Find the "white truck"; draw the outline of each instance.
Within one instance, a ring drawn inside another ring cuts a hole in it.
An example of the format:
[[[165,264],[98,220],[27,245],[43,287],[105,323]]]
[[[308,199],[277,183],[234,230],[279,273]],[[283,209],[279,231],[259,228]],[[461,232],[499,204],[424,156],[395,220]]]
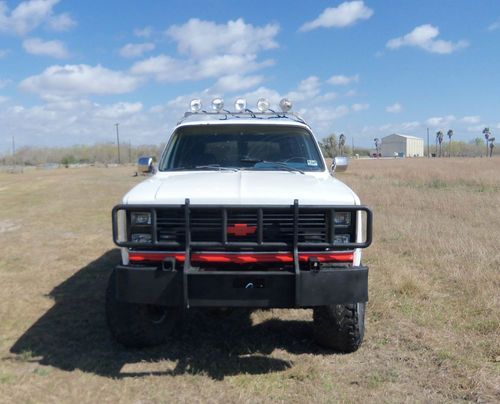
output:
[[[122,250],[122,262],[113,269],[107,290],[106,309],[108,324],[114,337],[125,346],[141,347],[163,343],[185,310],[196,307],[217,308],[311,308],[314,314],[314,337],[321,345],[342,352],[356,351],[363,340],[365,308],[368,297],[368,268],[361,263],[362,249],[370,245],[372,238],[372,213],[351,189],[334,177],[335,170],[347,167],[345,159],[335,159],[332,167],[327,167],[319,146],[308,124],[291,110],[291,102],[285,98],[280,102],[281,112],[272,111],[267,100],[259,99],[256,110],[249,110],[244,99],[236,100],[233,111],[225,110],[222,98],[213,99],[211,112],[203,110],[200,99],[191,101],[191,109],[176,126],[153,174],[129,191],[112,212],[113,240]],[[152,171],[149,163],[143,171]]]

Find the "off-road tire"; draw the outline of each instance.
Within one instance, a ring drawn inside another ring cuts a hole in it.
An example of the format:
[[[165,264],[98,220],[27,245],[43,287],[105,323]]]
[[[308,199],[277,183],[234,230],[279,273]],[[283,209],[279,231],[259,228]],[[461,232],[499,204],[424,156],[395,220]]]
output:
[[[340,352],[348,353],[356,351],[360,346],[364,338],[365,318],[365,303],[355,303],[353,304],[342,304],[317,307],[313,309],[314,331],[314,335],[316,342],[324,347]]]
[[[170,333],[178,321],[180,316],[180,309],[176,308],[132,303],[118,301],[116,298],[116,278],[114,270],[109,279],[106,295],[106,315],[108,326],[114,338],[120,343],[127,347],[136,348],[158,345],[165,343]]]

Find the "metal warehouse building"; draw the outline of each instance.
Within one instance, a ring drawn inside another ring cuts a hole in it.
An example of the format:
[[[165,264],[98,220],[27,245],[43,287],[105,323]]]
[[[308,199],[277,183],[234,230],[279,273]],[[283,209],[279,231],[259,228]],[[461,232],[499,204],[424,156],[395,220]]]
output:
[[[424,156],[424,140],[417,137],[399,134],[393,134],[382,138],[381,153],[383,157],[392,157],[396,156],[403,157],[420,157]]]

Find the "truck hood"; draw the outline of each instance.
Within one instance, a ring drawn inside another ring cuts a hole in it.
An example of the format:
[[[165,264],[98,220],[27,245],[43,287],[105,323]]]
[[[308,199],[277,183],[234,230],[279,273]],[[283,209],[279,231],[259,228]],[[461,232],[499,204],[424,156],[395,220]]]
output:
[[[140,183],[125,195],[123,202],[127,204],[168,204],[180,205],[185,203],[185,199],[189,198],[191,204],[218,205],[290,205],[298,198],[300,205],[348,205],[359,204],[359,200],[354,192],[343,183],[329,175],[314,175],[283,171],[207,171],[185,171],[181,172],[160,172],[153,177]]]

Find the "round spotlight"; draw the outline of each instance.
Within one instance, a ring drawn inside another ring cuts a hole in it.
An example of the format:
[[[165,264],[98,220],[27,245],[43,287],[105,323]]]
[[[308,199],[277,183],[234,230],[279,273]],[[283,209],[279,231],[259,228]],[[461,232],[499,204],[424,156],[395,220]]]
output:
[[[224,107],[224,102],[222,98],[218,97],[219,98],[214,98],[212,101],[212,109],[217,112],[220,112]]]
[[[257,102],[257,108],[260,112],[264,112],[268,110],[270,106],[270,104],[268,100],[264,98],[260,98]]]
[[[280,101],[279,105],[282,111],[283,112],[285,113],[291,110],[292,108],[292,103],[289,99],[285,98],[284,98]]]
[[[190,105],[190,109],[192,113],[196,113],[200,111],[202,108],[202,103],[201,99],[198,98],[196,99],[191,100]]]
[[[247,106],[247,103],[245,99],[243,98],[237,98],[234,104],[235,111],[240,113],[245,111]]]

